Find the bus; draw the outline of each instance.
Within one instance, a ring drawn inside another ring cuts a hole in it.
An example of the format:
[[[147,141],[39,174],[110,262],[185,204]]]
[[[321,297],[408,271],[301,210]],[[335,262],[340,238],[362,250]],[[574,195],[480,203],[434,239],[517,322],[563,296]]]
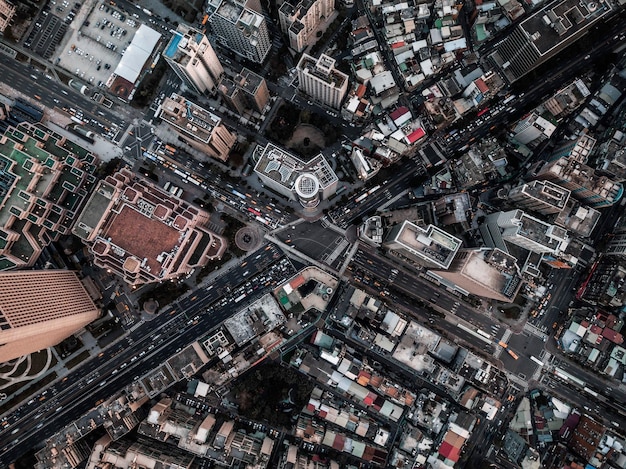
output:
[[[485,332],[478,328],[476,332],[480,335],[488,339],[491,339],[491,335]]]
[[[507,352],[513,359],[518,360],[519,358],[519,356],[514,352],[510,349],[507,348]]]
[[[538,365],[543,367],[544,365],[544,363],[540,360],[534,356],[531,356],[530,359],[534,362],[538,364]]]
[[[477,113],[477,117],[479,117],[483,115],[489,111],[489,108],[487,107],[481,110]]]
[[[260,212],[257,210],[250,207],[249,206],[247,210],[251,213],[256,216],[261,216],[261,212]]]
[[[508,344],[505,342],[501,340],[498,343],[498,345],[505,349],[508,348]]]

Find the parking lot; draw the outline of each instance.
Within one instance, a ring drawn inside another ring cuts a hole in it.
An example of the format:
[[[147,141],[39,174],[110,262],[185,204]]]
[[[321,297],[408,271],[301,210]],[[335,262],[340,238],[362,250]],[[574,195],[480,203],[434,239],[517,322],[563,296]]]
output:
[[[69,25],[74,19],[81,6],[81,2],[72,2],[72,4],[67,0],[59,1],[57,5],[56,0],[51,0],[50,3],[43,8],[41,13],[34,23],[30,32],[24,43],[24,47],[29,48],[39,55],[47,59],[53,56],[56,48],[63,39],[67,31]]]
[[[59,65],[65,69],[71,74],[96,87],[103,87],[107,83],[140,24],[133,16],[124,14],[108,4],[100,2],[87,2],[74,21],[78,28],[70,28],[70,33],[59,56]]]

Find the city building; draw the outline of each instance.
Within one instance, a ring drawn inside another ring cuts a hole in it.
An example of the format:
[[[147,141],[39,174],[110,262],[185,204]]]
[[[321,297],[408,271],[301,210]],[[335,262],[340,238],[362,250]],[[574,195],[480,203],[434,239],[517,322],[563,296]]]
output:
[[[626,257],[626,233],[619,233],[611,237],[606,246],[605,251],[605,255]]]
[[[10,127],[0,138],[0,270],[33,266],[44,247],[64,234],[69,234],[76,215],[95,183],[94,172],[98,163],[96,156],[67,138],[39,124],[35,125],[24,122],[15,127]]]
[[[336,175],[321,153],[306,162],[271,143],[267,143],[266,147],[261,149],[254,170],[264,184],[281,194],[293,200],[298,200],[306,208],[313,208],[317,206],[320,200],[326,199],[336,192],[338,179]]]
[[[265,18],[263,15],[259,0],[208,0],[207,5],[207,11],[211,28],[218,41],[233,52],[255,63],[262,63],[269,53],[272,43]]]
[[[190,145],[202,152],[221,161],[226,161],[236,141],[236,135],[228,130],[221,122],[221,118],[183,97],[173,93],[171,97],[166,97],[160,105],[157,115],[166,123],[182,138]]]
[[[234,110],[240,114],[244,114],[245,110],[252,110],[258,112],[262,112],[269,103],[270,96],[266,81],[260,76],[245,67],[233,78],[223,78],[219,85],[218,90],[226,103]]]
[[[544,253],[554,255],[565,250],[570,240],[567,231],[562,228],[542,221],[525,213],[521,210],[516,209],[505,212],[498,212],[488,215],[485,221],[480,227],[480,231],[487,246],[497,248],[508,253],[509,249],[505,243],[510,243],[538,254]]]
[[[586,164],[597,140],[589,135],[583,134],[576,139],[571,141],[567,141],[555,149],[554,149],[550,158],[550,162],[563,157],[568,157],[581,163]]]
[[[495,47],[495,51],[488,56],[506,79],[510,82],[514,82],[525,76],[540,65],[576,41],[585,34],[590,27],[598,22],[612,11],[611,3],[604,0],[589,2],[581,2],[577,0],[562,0],[550,3],[517,25],[513,31]]]
[[[218,83],[224,72],[223,68],[214,50],[207,37],[201,32],[185,24],[180,24],[163,52],[163,57],[173,70],[188,88],[199,94],[214,93]]]
[[[605,176],[600,176],[595,173],[594,169],[570,158],[560,158],[556,160],[545,164],[536,169],[534,177],[540,180],[549,180],[571,191],[571,196],[584,203],[594,208],[600,208],[610,206],[619,201],[623,194],[624,189],[622,184],[614,181]]]
[[[7,0],[0,0],[0,33],[3,33],[10,24],[14,14],[16,10],[16,6],[11,2]]]
[[[317,59],[314,58],[307,54],[303,54],[297,66],[297,70],[299,82],[299,89],[316,100],[332,108],[339,109],[348,89],[349,76],[335,69],[335,60],[327,55],[323,54]]]
[[[556,129],[556,125],[534,112],[533,112],[528,115],[519,121],[513,129],[513,135],[516,141],[522,144],[530,146],[535,146],[544,141],[550,138],[553,133]]]
[[[75,272],[63,270],[28,271],[0,272],[0,362],[5,362],[56,345],[99,317],[99,310],[94,304]]]
[[[601,215],[600,211],[584,205],[571,197],[566,204],[553,221],[557,225],[561,226],[573,234],[582,238],[589,237],[598,223]]]
[[[470,294],[503,302],[513,302],[523,282],[521,277],[516,258],[499,249],[482,248],[478,249],[460,249],[447,270],[429,270],[428,275],[436,279],[441,283],[462,294],[466,295]]]
[[[409,263],[415,263],[430,268],[448,269],[461,245],[462,241],[433,225],[423,228],[409,221],[405,221],[394,226],[386,236],[383,246],[391,253],[409,261]]]
[[[297,3],[291,3],[287,0],[279,7],[279,18],[281,30],[289,37],[289,46],[297,52],[302,52],[306,47],[314,45],[318,38],[316,33],[320,24],[331,16],[335,9],[335,0],[304,0]]]
[[[90,244],[90,250],[94,257],[94,263],[120,276],[131,285],[165,281],[187,275],[196,267],[201,267],[210,259],[221,258],[226,248],[226,240],[208,230],[204,225],[210,217],[207,212],[170,194],[146,179],[138,176],[127,169],[123,169],[112,176],[100,181],[73,228],[73,233],[84,241]]]
[[[518,208],[527,210],[544,215],[549,215],[556,214],[562,211],[569,199],[570,191],[549,181],[543,181],[535,180],[530,182],[521,184],[511,189],[507,195],[507,200],[513,205]]]

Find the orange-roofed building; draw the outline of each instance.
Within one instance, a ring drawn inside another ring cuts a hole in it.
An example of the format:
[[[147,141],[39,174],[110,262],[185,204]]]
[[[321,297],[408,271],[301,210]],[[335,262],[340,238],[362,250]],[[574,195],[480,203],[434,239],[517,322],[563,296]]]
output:
[[[170,194],[148,180],[133,173],[126,168],[99,182],[73,228],[73,233],[91,245],[91,251],[94,255],[94,263],[121,276],[130,286],[169,280],[186,275],[194,268],[203,266],[210,259],[221,258],[227,246],[227,240],[208,230],[204,225],[208,222],[209,213]]]

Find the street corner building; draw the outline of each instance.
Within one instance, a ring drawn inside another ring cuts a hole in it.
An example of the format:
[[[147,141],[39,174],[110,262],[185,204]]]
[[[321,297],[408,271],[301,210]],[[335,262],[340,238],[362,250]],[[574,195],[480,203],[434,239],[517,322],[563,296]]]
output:
[[[123,169],[99,183],[73,228],[73,233],[90,245],[90,249],[94,256],[94,263],[119,275],[130,285],[138,285],[175,279],[188,274],[196,267],[201,267],[210,259],[221,258],[227,246],[227,241],[204,227],[209,219],[209,213],[166,192],[147,179],[138,176],[127,169]]]
[[[56,345],[99,317],[99,310],[95,305],[75,272],[64,270],[45,270],[43,271],[22,271],[0,272],[0,362],[5,362]]]

